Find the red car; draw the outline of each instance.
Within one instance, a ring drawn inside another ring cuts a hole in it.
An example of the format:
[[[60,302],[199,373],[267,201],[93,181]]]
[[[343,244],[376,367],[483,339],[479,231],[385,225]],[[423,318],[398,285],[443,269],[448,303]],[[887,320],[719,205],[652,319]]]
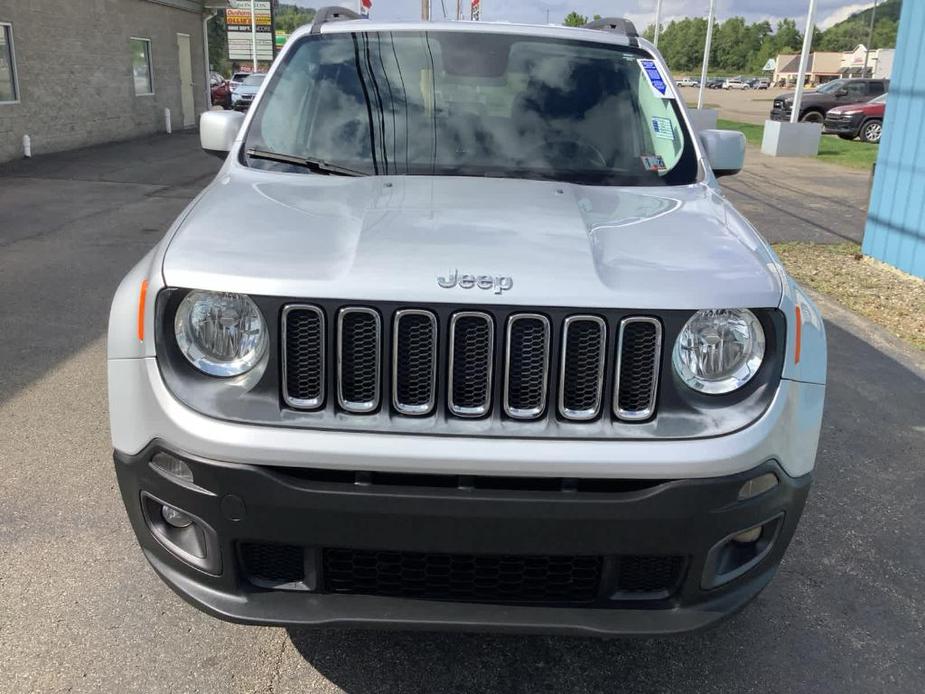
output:
[[[231,108],[231,87],[230,83],[217,73],[212,73],[210,81],[211,97],[211,102],[213,106],[221,106],[226,109]]]
[[[887,95],[886,93],[868,102],[852,104],[833,108],[827,112],[824,124],[824,132],[838,135],[841,139],[852,140],[859,137],[862,141],[877,144],[881,138]]]

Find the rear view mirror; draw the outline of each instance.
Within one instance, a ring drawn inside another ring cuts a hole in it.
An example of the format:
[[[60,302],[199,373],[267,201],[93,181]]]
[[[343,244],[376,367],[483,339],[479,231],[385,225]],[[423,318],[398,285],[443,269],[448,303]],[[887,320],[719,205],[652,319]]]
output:
[[[700,132],[699,136],[707,159],[713,171],[715,177],[734,175],[740,172],[744,165],[746,142],[745,134],[737,131],[711,129]]]
[[[232,147],[245,117],[243,113],[232,111],[208,111],[203,114],[200,121],[200,140],[203,150],[220,158],[224,159]]]

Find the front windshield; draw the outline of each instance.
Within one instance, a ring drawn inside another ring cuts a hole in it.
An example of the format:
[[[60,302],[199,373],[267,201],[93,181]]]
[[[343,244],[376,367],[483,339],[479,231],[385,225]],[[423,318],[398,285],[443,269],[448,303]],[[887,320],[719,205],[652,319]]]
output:
[[[249,76],[243,80],[243,85],[248,86],[259,86],[263,81],[266,75],[262,74],[254,74]]]
[[[817,92],[823,93],[827,93],[836,91],[843,87],[845,83],[845,80],[834,80],[823,85],[818,88]]]
[[[449,175],[529,178],[606,185],[656,185],[693,183],[698,170],[695,152],[674,99],[660,96],[637,61],[648,56],[638,49],[606,44],[530,36],[449,31],[379,33],[340,33],[303,38],[287,55],[267,89],[247,135],[245,150],[314,160],[364,174]],[[294,172],[294,165],[248,156],[249,166]]]

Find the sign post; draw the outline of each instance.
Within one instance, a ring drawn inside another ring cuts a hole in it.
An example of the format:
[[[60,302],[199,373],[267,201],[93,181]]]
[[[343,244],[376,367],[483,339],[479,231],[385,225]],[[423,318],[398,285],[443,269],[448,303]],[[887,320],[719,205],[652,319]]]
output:
[[[704,106],[704,100],[706,84],[709,66],[715,15],[716,0],[710,0],[708,23],[706,38],[698,100],[698,110],[702,110]]]
[[[660,32],[660,28],[662,5],[663,0],[657,0],[656,7],[655,27],[654,34],[654,39],[653,43],[657,49],[658,46]]]
[[[816,6],[817,0],[809,0],[809,7],[803,46],[802,51],[795,94],[790,122],[795,123],[799,122],[802,102],[805,85],[805,81],[812,44]]]

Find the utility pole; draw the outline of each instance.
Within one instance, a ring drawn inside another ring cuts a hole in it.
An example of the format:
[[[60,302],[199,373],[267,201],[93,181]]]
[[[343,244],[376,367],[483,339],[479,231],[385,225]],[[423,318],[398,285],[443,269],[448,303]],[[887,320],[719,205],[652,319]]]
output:
[[[709,66],[712,42],[716,4],[716,0],[710,0],[708,23],[703,62],[698,102],[698,110],[703,110],[704,104],[705,90]]]
[[[421,17],[422,21],[430,21],[430,4],[429,0],[421,0]]]
[[[255,0],[251,0],[251,18],[252,40],[253,71],[255,74],[258,70],[257,43]]]
[[[657,49],[658,46],[660,31],[660,24],[661,18],[662,4],[663,0],[657,0],[656,7],[655,28],[654,35],[654,39],[653,43]]]
[[[872,10],[868,41],[865,54],[864,70],[861,76],[863,77],[867,77],[867,73],[869,61],[870,52],[872,48],[873,38],[873,34],[875,25],[876,13],[879,0],[874,0],[874,4]]]
[[[795,123],[799,122],[802,102],[805,85],[806,72],[807,72],[812,44],[816,8],[817,0],[809,0],[809,7],[803,46],[795,94],[794,98],[791,118],[790,122]]]
[[[462,0],[457,0],[456,7],[456,20],[460,22],[462,15],[462,8],[461,6]]]

